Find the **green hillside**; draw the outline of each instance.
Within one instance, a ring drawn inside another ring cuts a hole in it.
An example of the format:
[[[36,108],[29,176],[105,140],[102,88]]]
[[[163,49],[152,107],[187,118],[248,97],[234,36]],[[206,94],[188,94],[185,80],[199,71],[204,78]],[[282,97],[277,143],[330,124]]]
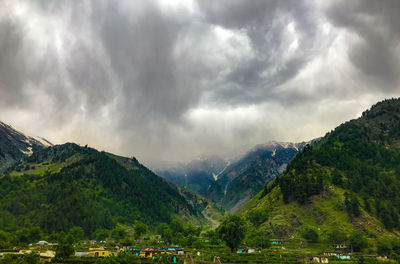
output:
[[[98,229],[110,229],[119,224],[132,224],[136,219],[151,225],[170,221],[173,217],[178,216],[186,220],[199,223],[206,221],[203,210],[210,212],[210,204],[206,199],[185,190],[179,188],[156,175],[142,165],[135,159],[124,158],[85,147],[81,147],[75,144],[68,143],[41,150],[26,158],[17,164],[0,178],[0,230],[7,231],[14,231],[25,227],[38,226],[46,233],[62,231],[67,231],[74,226],[81,226],[88,236]]]
[[[258,228],[264,230],[270,236],[278,237],[307,239],[306,233],[312,233],[310,229],[316,232],[319,242],[334,243],[348,243],[355,231],[369,239],[370,244],[374,245],[382,238],[395,238],[399,236],[400,182],[400,99],[390,99],[376,104],[358,119],[344,123],[328,134],[315,145],[306,147],[288,166],[285,172],[274,181],[265,186],[264,190],[242,207],[238,213],[246,215],[251,222]]]

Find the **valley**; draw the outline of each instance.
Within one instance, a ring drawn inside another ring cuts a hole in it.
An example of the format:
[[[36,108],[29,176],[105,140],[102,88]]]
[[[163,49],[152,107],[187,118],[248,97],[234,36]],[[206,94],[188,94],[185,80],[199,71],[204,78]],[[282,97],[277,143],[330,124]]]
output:
[[[400,255],[399,191],[400,151],[397,144],[400,139],[400,99],[388,99],[374,105],[357,119],[346,122],[317,140],[297,144],[272,142],[254,147],[241,157],[227,161],[218,157],[206,158],[160,171],[165,179],[152,172],[133,157],[127,158],[72,143],[57,145],[41,145],[30,154],[20,153],[13,163],[3,163],[0,184],[0,247],[5,252],[14,252],[14,258],[7,256],[0,259],[1,264],[28,258],[39,260],[43,252],[52,252],[52,263],[128,263],[152,263],[157,261],[195,263],[279,263],[306,263],[310,261],[336,263],[396,263]],[[22,137],[15,140],[13,146],[23,145],[27,138]],[[99,259],[92,252],[107,252],[107,258]],[[41,240],[46,240],[46,247],[34,245]],[[86,254],[88,258],[81,258],[78,254]],[[20,251],[9,251],[18,247]]]

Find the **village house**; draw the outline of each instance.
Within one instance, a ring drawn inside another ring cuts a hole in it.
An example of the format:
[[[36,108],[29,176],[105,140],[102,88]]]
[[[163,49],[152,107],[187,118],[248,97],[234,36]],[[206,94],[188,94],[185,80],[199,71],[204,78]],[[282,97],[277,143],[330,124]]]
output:
[[[282,238],[272,238],[274,239],[270,239],[271,244],[274,245],[282,245],[284,243],[284,239]]]
[[[103,248],[104,247],[99,247],[101,248],[89,248],[90,256],[97,257],[106,257],[115,255],[116,252],[111,251]]]
[[[313,262],[322,263],[329,263],[329,261],[327,257],[323,257],[317,256],[312,258]]]

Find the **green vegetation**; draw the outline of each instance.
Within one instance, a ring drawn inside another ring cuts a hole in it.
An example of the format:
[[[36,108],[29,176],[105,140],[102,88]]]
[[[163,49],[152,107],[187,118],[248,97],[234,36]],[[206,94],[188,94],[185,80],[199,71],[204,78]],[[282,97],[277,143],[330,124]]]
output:
[[[72,235],[70,234],[67,235],[63,233],[61,233],[58,242],[58,244],[55,257],[57,260],[61,260],[69,258],[70,256],[74,254],[75,250],[74,251],[73,243],[74,239]]]
[[[400,192],[400,99],[392,99],[380,102],[364,113],[361,118],[344,123],[312,146],[306,146],[288,166],[285,172],[274,181],[265,186],[264,190],[243,206],[238,212],[249,220],[254,228],[265,231],[268,237],[297,239],[294,246],[307,249],[318,248],[317,252],[333,250],[332,245],[341,245],[349,250],[363,254],[377,252],[398,260],[395,248],[399,234]]]
[[[111,230],[119,224],[130,225],[137,223],[136,231],[139,237],[146,233],[145,225],[155,226],[159,223],[168,223],[175,217],[180,217],[189,222],[195,222],[199,224],[206,221],[201,211],[210,205],[208,201],[191,192],[182,190],[159,177],[133,159],[129,159],[115,156],[89,148],[68,143],[41,150],[17,164],[3,176],[0,182],[0,229],[6,232],[13,233],[16,237],[8,239],[23,244],[35,242],[46,234],[64,231],[69,232],[71,228],[76,227],[71,235],[76,239],[95,236],[100,238],[105,230]]]
[[[148,226],[145,224],[139,221],[136,221],[134,227],[135,239],[139,239],[140,237],[148,232]]]
[[[176,218],[171,221],[170,225],[163,223],[157,226],[156,232],[161,236],[162,241],[168,244],[177,244],[190,247],[196,245],[194,244],[199,236],[202,228],[191,225],[184,223],[181,219]]]
[[[83,239],[96,239],[100,244],[112,247],[133,245],[161,247],[169,245],[177,245],[191,249],[193,253],[202,252],[201,256],[193,256],[204,261],[212,261],[214,256],[220,256],[222,263],[303,263],[315,256],[321,257],[324,252],[338,252],[344,256],[352,256],[344,263],[379,263],[378,255],[390,257],[389,264],[400,260],[399,218],[400,195],[400,100],[388,100],[376,105],[359,119],[347,122],[328,134],[315,145],[306,147],[289,165],[285,173],[269,184],[234,215],[226,216],[219,227],[214,230],[211,224],[200,226],[198,219],[213,219],[213,213],[218,210],[201,197],[187,190],[178,188],[153,174],[134,159],[128,159],[69,144],[40,151],[14,166],[0,181],[0,247],[7,248],[17,245],[25,245],[43,239],[53,242],[58,242],[56,263],[77,263],[72,255],[77,248],[83,248]],[[138,261],[134,256],[121,255],[105,259],[83,260],[87,263],[126,263]],[[11,263],[24,263],[31,257],[33,264],[37,255],[22,256],[9,256],[5,258]],[[255,253],[236,254],[235,248],[258,248]],[[329,256],[329,263],[342,263],[336,256]],[[168,259],[155,259],[161,264]],[[149,258],[142,261],[150,264]]]
[[[38,254],[34,253],[30,253],[23,256],[10,255],[6,255],[2,258],[0,258],[0,264],[41,264],[40,258]]]
[[[316,229],[312,227],[304,227],[302,231],[301,230],[303,238],[307,240],[308,242],[315,243],[319,242],[319,235]]]
[[[400,139],[400,99],[391,99],[377,104],[368,111],[364,112],[362,118],[345,123],[326,135],[317,145],[306,147],[289,165],[285,174],[278,178],[277,183],[281,190],[285,203],[296,201],[302,204],[308,202],[311,197],[319,194],[326,190],[332,184],[350,191],[346,195],[345,207],[350,216],[357,217],[361,214],[358,196],[364,201],[364,209],[378,217],[384,224],[387,229],[399,228],[400,188],[400,152],[397,146]]]
[[[360,232],[356,231],[352,233],[350,237],[350,244],[352,248],[355,252],[360,252],[364,249],[368,247],[368,243],[366,239]]]
[[[223,240],[226,244],[232,251],[238,248],[244,238],[245,238],[247,226],[246,222],[242,217],[235,215],[231,215],[227,216],[216,230],[221,240]]]

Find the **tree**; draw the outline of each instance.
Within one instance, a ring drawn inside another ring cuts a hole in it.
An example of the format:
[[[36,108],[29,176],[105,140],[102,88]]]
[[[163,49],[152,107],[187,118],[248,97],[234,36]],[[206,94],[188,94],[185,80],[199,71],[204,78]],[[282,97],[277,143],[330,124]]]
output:
[[[345,193],[345,206],[347,213],[351,216],[357,217],[361,215],[360,207],[358,199],[352,194]]]
[[[58,245],[56,251],[56,258],[59,259],[65,259],[69,257],[73,254],[74,254],[73,239],[73,238],[70,234],[66,235],[63,233],[60,234],[60,240],[59,238]]]
[[[343,187],[343,177],[341,173],[337,170],[335,170],[337,169],[333,170],[332,175],[332,182],[333,184],[341,187],[342,185]]]
[[[342,230],[335,228],[328,233],[328,239],[330,243],[335,244],[340,244],[344,243],[347,239],[346,235]]]
[[[22,244],[26,244],[39,241],[43,236],[42,230],[41,230],[39,226],[33,226],[35,227],[28,228],[24,228],[17,231],[16,234],[17,240]]]
[[[250,221],[254,226],[258,226],[264,222],[268,219],[268,212],[265,210],[256,209],[249,212],[248,218]]]
[[[265,235],[263,231],[254,229],[253,229],[247,233],[245,240],[246,245],[253,247],[264,248],[270,247],[271,245],[269,241],[269,238]]]
[[[72,227],[69,231],[69,233],[72,237],[75,243],[76,242],[77,242],[84,239],[84,235],[85,235],[84,231],[81,227],[77,226]]]
[[[148,232],[148,226],[145,224],[139,221],[136,221],[134,227],[134,235],[135,239],[141,238],[140,237]]]
[[[304,238],[309,242],[313,243],[317,243],[319,240],[319,235],[317,231],[312,227],[305,227],[304,229],[303,227],[302,234],[303,238]]]
[[[115,240],[116,241],[117,241],[121,240],[125,238],[127,234],[125,229],[121,227],[118,227],[114,228],[111,232],[111,238]]]
[[[172,220],[170,224],[170,228],[171,228],[174,234],[179,233],[183,233],[185,230],[185,226],[182,220],[181,220],[177,218],[176,218]]]
[[[92,238],[93,238],[98,241],[103,241],[107,239],[109,235],[109,230],[105,229],[97,229],[94,233],[93,231]]]
[[[377,253],[382,256],[389,256],[392,252],[392,247],[391,242],[383,239],[379,239],[377,245]]]
[[[163,240],[169,243],[171,243],[173,235],[172,229],[167,225],[167,224],[163,223],[157,226],[157,233],[161,236]]]
[[[219,236],[226,244],[229,248],[233,251],[239,246],[244,238],[246,233],[247,227],[246,221],[241,217],[236,215],[228,215],[223,221],[217,229],[217,232]]]
[[[0,259],[0,264],[41,264],[40,256],[37,253],[33,252],[32,253],[26,254],[22,256],[20,256],[12,254],[6,254],[1,258]]]
[[[365,237],[360,233],[356,231],[352,233],[350,237],[350,244],[352,248],[355,252],[360,252],[368,246],[368,243]]]
[[[12,246],[12,241],[14,240],[11,234],[0,230],[0,248],[4,249]]]
[[[220,244],[220,240],[217,233],[213,230],[210,230],[206,232],[204,236],[208,239],[210,244],[215,245]]]

